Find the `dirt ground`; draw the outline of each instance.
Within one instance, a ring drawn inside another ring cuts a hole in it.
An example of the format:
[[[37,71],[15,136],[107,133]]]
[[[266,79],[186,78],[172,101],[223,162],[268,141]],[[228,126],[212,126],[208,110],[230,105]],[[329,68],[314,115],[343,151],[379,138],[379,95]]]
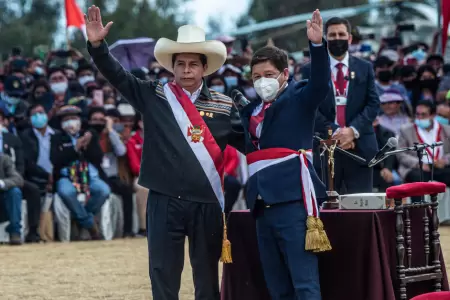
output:
[[[60,243],[33,245],[27,245],[20,247],[0,246],[0,299],[5,300],[95,300],[99,299],[118,300],[152,300],[148,275],[147,245],[145,239],[129,239],[104,242],[80,242],[64,244]],[[193,300],[193,285],[190,265],[187,257],[185,263],[180,294],[180,300]],[[450,227],[440,227],[441,240],[448,273],[450,268]]]

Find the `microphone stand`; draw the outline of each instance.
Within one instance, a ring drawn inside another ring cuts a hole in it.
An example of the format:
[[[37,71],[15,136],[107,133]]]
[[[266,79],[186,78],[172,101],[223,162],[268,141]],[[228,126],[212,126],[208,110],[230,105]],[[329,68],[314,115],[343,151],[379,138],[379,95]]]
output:
[[[434,166],[435,160],[435,149],[436,145],[434,144],[430,145],[430,146],[432,150],[432,156],[431,160],[432,164],[431,169],[431,181],[434,181],[434,172],[435,164]]]
[[[423,182],[424,177],[423,172],[423,163],[422,159],[425,149],[425,147],[419,147],[419,145],[424,145],[427,147],[429,147],[429,145],[425,144],[414,143],[414,149],[416,152],[419,162],[420,178],[420,182]]]

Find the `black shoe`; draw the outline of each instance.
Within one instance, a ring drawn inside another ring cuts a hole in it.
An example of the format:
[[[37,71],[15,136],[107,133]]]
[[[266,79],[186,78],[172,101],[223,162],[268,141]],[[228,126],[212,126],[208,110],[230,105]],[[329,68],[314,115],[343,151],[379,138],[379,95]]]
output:
[[[40,234],[30,232],[26,237],[25,242],[28,243],[39,243],[41,240],[40,236],[38,235]]]
[[[126,232],[123,234],[123,238],[133,238],[137,236],[132,232]]]
[[[12,246],[17,246],[22,245],[22,240],[20,234],[10,234],[10,239],[9,244]]]
[[[140,237],[143,238],[147,237],[147,233],[146,229],[139,229],[138,234],[137,232],[136,237]]]

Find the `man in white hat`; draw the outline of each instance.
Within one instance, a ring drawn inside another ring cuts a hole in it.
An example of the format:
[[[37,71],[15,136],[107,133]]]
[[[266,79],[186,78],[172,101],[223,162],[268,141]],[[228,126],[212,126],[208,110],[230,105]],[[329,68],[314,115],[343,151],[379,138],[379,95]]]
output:
[[[222,185],[223,173],[223,151],[228,143],[242,151],[243,135],[233,132],[230,117],[233,103],[230,98],[207,88],[203,78],[219,69],[225,61],[227,54],[225,45],[218,41],[205,41],[205,33],[201,28],[190,25],[179,27],[177,42],[162,37],[155,45],[154,55],[161,66],[174,74],[174,82],[163,83],[140,80],[130,74],[110,54],[104,39],[112,25],[112,21],[103,27],[99,7],[91,6],[86,17],[88,49],[99,71],[128,101],[142,116],[145,132],[139,184],[150,190],[147,209],[148,217],[147,221],[150,269],[153,296],[155,300],[176,300],[178,296],[184,260],[185,236],[189,238],[189,253],[194,275],[195,295],[197,299],[219,300],[218,263],[223,248],[222,259],[225,263],[230,261],[228,242],[222,232],[224,200]]]

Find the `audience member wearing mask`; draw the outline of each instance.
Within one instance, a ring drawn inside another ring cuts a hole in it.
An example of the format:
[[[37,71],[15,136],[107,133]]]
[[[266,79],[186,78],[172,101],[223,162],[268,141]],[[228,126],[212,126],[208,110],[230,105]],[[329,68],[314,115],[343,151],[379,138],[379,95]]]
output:
[[[21,79],[15,76],[6,76],[4,83],[4,91],[0,95],[1,100],[7,109],[9,114],[13,115],[17,115],[26,114],[28,104],[25,100],[28,95],[27,90],[26,92],[26,87]]]
[[[394,76],[393,72],[394,62],[389,59],[389,58],[384,56],[380,56],[375,62],[374,64],[376,80],[376,85],[378,94],[381,95],[387,90],[395,89],[399,91],[407,102],[410,102],[405,88],[400,84],[394,82]]]
[[[217,71],[218,75],[221,75],[226,83],[227,89],[225,94],[229,95],[233,89],[239,89],[240,87],[240,79],[242,71],[237,67],[234,66],[230,64],[227,64],[223,66]]]
[[[385,192],[387,188],[393,185],[399,185],[402,181],[399,175],[396,170],[398,163],[395,156],[390,156],[378,164],[374,166],[374,170],[373,187],[377,189],[377,191],[381,192]],[[385,145],[391,137],[395,136],[394,132],[386,128],[379,123],[377,118],[373,124],[377,140],[378,145]]]
[[[36,81],[32,89],[31,89],[28,101],[30,105],[38,104],[43,106],[46,112],[50,111],[53,105],[54,99],[53,93],[51,92],[50,87],[47,82],[48,81],[42,80],[38,80],[40,81]]]
[[[414,182],[423,181],[427,182],[433,180],[445,183],[448,186],[450,186],[450,169],[449,165],[450,155],[450,126],[440,124],[434,119],[435,115],[435,107],[433,103],[426,100],[422,100],[416,105],[415,120],[414,124],[410,124],[406,125],[400,129],[398,148],[412,147],[417,143],[424,143],[431,144],[441,141],[443,142],[443,146],[436,147],[433,153],[432,149],[426,149],[426,155],[422,156],[423,168],[423,180],[421,180],[421,173],[419,167],[419,160],[415,151],[410,151],[401,153],[397,155],[400,165],[398,171],[405,182]],[[434,160],[434,178],[431,178],[431,167]],[[420,201],[420,197],[412,197],[413,202]]]
[[[426,64],[431,66],[434,70],[439,78],[440,77],[443,75],[443,71],[444,59],[441,54],[430,54],[427,59],[426,62]]]
[[[86,83],[87,84],[91,82],[95,82],[95,73],[94,69],[91,64],[86,63],[82,63],[84,64],[79,65],[76,71],[76,75],[79,82],[81,86],[86,87]]]
[[[123,124],[123,128],[121,132],[119,132],[122,140],[125,144],[131,137],[135,126],[136,113],[132,106],[130,104],[126,103],[122,103],[117,106],[117,111],[119,112],[120,116],[120,123]]]
[[[436,100],[437,91],[439,84],[439,80],[436,73],[432,67],[428,65],[423,65],[418,69],[417,74],[418,81],[416,86],[413,90],[412,97],[412,103],[413,107],[417,105],[421,100],[427,100],[433,102]]]
[[[26,238],[26,242],[37,242],[40,240],[37,231],[40,214],[40,199],[38,186],[27,180],[25,180],[21,188],[24,199],[26,198],[27,204],[29,232]],[[4,112],[0,110],[0,124],[2,124],[0,130],[0,152],[11,157],[17,171],[23,177],[25,172],[24,149],[25,149],[19,137],[2,129],[5,122],[5,117]]]
[[[165,69],[164,68],[160,68],[158,74],[157,72],[156,79],[158,80],[164,84],[168,82],[172,82],[174,79],[173,74]]]
[[[407,93],[408,99],[412,99],[412,92],[415,87],[417,83],[417,76],[416,69],[414,66],[406,65],[401,68],[400,73],[400,82],[405,88]],[[411,114],[412,116],[412,111]]]
[[[76,71],[74,67],[69,65],[64,65],[60,67],[63,69],[63,70],[68,80],[68,81],[72,81],[77,79]]]
[[[435,119],[439,124],[446,125],[450,125],[450,121],[449,123],[450,117],[450,105],[446,103],[442,103],[437,106]]]
[[[143,187],[138,184],[138,180],[140,172],[141,161],[143,145],[144,129],[143,124],[142,117],[139,112],[136,116],[136,130],[134,134],[128,141],[126,145],[127,149],[127,153],[129,164],[132,174],[136,178],[134,183],[136,192],[136,198],[138,210],[140,230],[139,229],[139,234],[145,233],[146,227],[146,210],[148,194],[148,189]]]
[[[81,131],[81,111],[78,107],[70,105],[65,105],[59,110],[58,115],[61,121],[61,126],[63,132],[54,134],[51,140],[51,149],[50,156],[53,167],[53,176],[57,193],[65,204],[74,217],[75,220],[80,227],[88,230],[92,239],[101,239],[101,235],[97,225],[94,219],[95,215],[100,212],[102,206],[111,193],[110,188],[100,177],[105,177],[101,166],[103,157],[103,152],[99,142],[99,137],[97,133],[89,130],[85,131]]]
[[[409,118],[406,114],[402,112],[401,108],[404,101],[403,96],[396,90],[386,90],[380,97],[381,108],[382,114],[377,118],[380,125],[389,130],[393,132],[397,135],[401,126],[410,122]],[[378,145],[384,145],[383,143]]]
[[[208,87],[217,92],[224,94],[228,89],[228,87],[223,77],[223,76],[217,74],[213,74],[207,77],[206,83]]]
[[[63,69],[59,68],[53,68],[48,71],[48,81],[52,92],[54,97],[53,105],[48,114],[49,120],[56,114],[60,107],[65,104],[65,98],[67,90],[69,85],[68,80],[65,74]]]
[[[117,131],[120,124],[116,113],[110,112],[108,117],[106,115],[106,111],[102,108],[98,107],[90,108],[88,120],[90,128],[99,134],[99,140],[103,153],[103,158],[101,166],[106,176],[106,181],[110,187],[112,192],[121,196],[124,213],[124,236],[128,237],[133,235],[132,230],[132,225],[133,203],[132,198],[133,194],[133,190],[132,186],[126,184],[119,179],[119,170],[118,157],[126,156],[126,148],[121,139]]]
[[[3,153],[0,153],[0,206],[1,204],[0,212],[5,211],[6,213],[6,218],[9,223],[5,230],[9,233],[9,245],[22,245],[21,231],[22,229],[21,223],[22,217],[22,201],[23,197],[20,189],[23,184],[22,176],[17,171],[11,158]]]

